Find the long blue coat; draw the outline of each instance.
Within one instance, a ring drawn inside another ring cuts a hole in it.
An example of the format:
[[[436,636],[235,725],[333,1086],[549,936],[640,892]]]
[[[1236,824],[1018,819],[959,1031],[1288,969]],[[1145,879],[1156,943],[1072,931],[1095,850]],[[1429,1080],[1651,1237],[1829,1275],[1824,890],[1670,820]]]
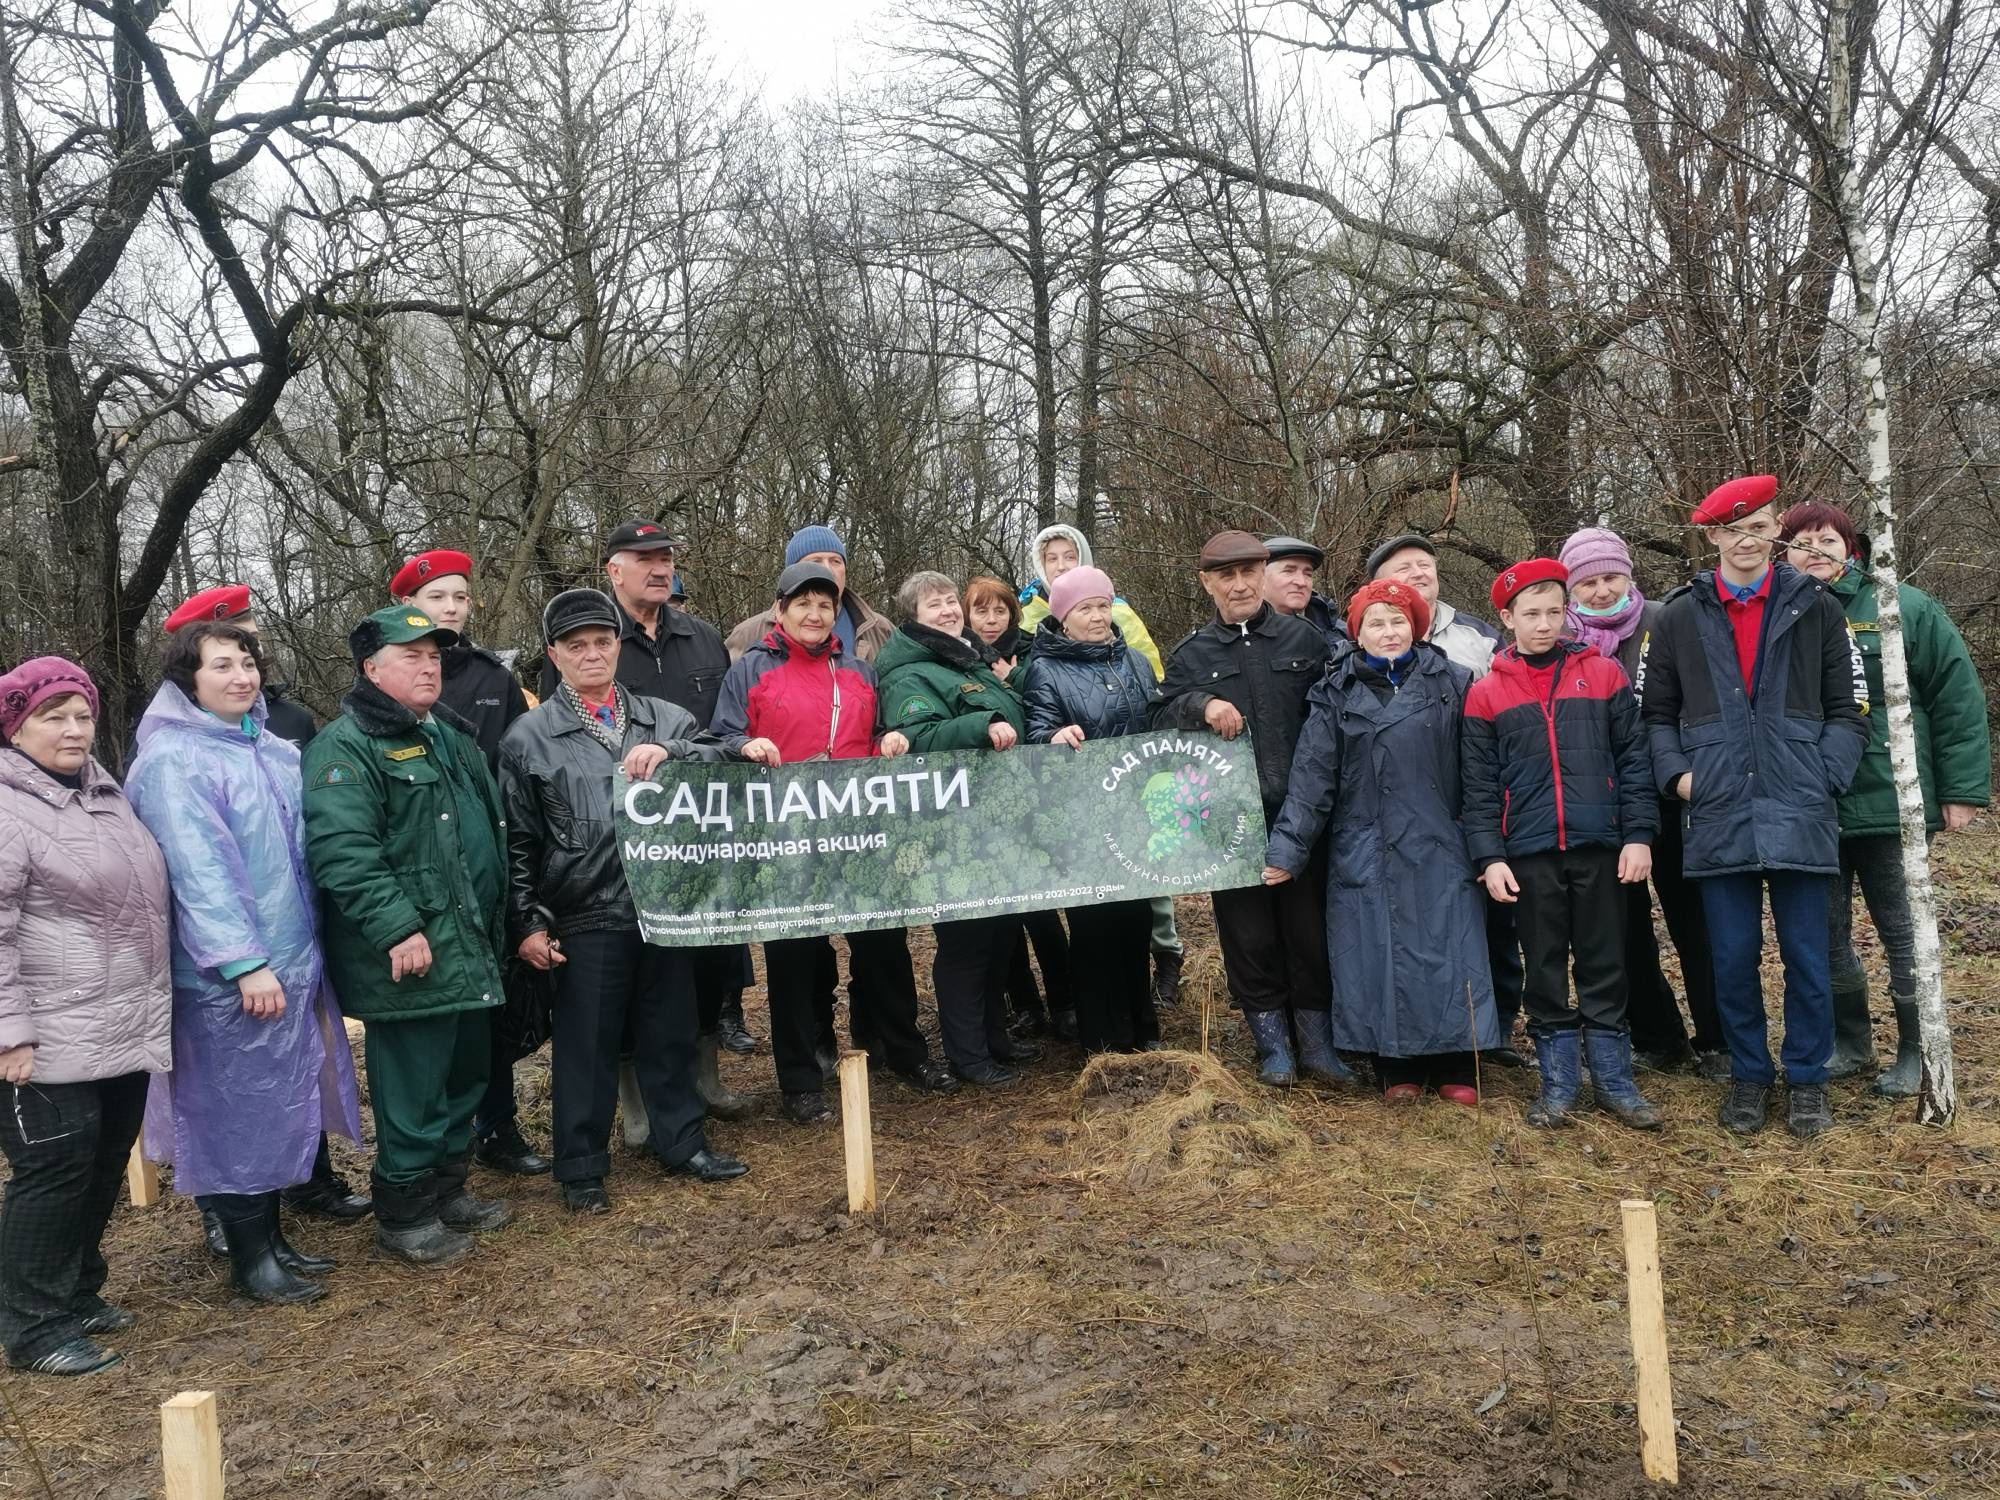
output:
[[[316,897],[305,859],[300,754],[295,745],[262,730],[264,701],[253,710],[254,737],[204,712],[170,682],[161,686],[138,727],[139,752],[127,779],[127,796],[165,855],[172,894],[173,1071],[156,1076],[147,1110],[147,1154],[174,1163],[174,1187],[186,1194],[264,1193],[307,1180],[322,1129],[360,1139],[355,1069],[342,1017],[324,979],[317,934]],[[238,987],[220,971],[261,957],[269,963],[285,993],[285,1012],[272,1021],[245,1014]]]
[[[1268,843],[1267,863],[1298,875],[1324,830],[1328,852],[1327,925],[1334,994],[1335,1042],[1340,1049],[1393,1057],[1417,1057],[1498,1047],[1501,1039],[1491,989],[1481,898],[1460,826],[1460,723],[1471,675],[1430,646],[1419,646],[1414,670],[1386,703],[1356,674],[1359,653],[1350,645],[1339,651],[1310,696],[1310,712],[1293,761],[1288,792]]]

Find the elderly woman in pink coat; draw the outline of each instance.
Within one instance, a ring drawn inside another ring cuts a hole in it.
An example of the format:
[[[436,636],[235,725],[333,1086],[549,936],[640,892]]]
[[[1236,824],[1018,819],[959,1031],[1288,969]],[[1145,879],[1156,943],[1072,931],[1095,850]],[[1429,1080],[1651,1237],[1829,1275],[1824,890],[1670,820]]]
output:
[[[12,1172],[0,1210],[0,1337],[10,1366],[41,1374],[81,1376],[119,1361],[91,1336],[124,1330],[137,1320],[99,1296],[108,1272],[99,1247],[143,1116],[149,1075],[169,1067],[168,888],[162,855],[109,773],[91,756],[99,703],[96,687],[83,669],[61,658],[41,656],[0,677],[0,1066],[0,1147]]]

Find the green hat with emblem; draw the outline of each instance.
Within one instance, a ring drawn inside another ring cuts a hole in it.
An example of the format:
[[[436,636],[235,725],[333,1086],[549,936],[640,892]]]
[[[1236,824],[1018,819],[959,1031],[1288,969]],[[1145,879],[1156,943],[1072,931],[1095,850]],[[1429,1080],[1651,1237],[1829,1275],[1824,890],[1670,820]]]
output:
[[[385,646],[434,639],[441,651],[457,644],[460,638],[457,632],[438,625],[424,612],[407,605],[395,605],[378,610],[367,616],[350,631],[348,641],[356,667]]]

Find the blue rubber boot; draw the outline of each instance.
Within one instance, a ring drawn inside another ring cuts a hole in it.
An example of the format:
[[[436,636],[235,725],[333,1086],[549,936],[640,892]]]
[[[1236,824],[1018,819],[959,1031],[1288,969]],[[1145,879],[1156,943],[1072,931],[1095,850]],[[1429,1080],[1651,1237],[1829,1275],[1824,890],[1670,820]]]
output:
[[[1585,1027],[1582,1037],[1597,1106],[1611,1113],[1627,1126],[1637,1129],[1656,1130],[1662,1127],[1663,1117],[1639,1090],[1634,1079],[1630,1032],[1625,1030],[1614,1031]]]
[[[1293,1012],[1293,1023],[1297,1032],[1299,1069],[1309,1078],[1322,1082],[1348,1084],[1355,1083],[1354,1074],[1341,1060],[1333,1047],[1331,1009],[1303,1009]]]
[[[1246,1012],[1245,1017],[1256,1046],[1259,1065],[1259,1081],[1269,1086],[1289,1088],[1296,1083],[1296,1069],[1292,1052],[1287,1013],[1281,1010]]]
[[[1546,1032],[1531,1032],[1538,1063],[1540,1094],[1527,1113],[1528,1123],[1539,1127],[1556,1128],[1569,1124],[1581,1091],[1582,1039],[1578,1029],[1567,1028]]]

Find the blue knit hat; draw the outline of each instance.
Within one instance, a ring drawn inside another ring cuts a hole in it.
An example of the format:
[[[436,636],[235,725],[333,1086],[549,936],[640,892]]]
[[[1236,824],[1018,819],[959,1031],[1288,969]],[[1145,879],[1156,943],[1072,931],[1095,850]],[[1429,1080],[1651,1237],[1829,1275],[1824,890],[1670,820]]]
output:
[[[806,557],[822,553],[836,553],[845,561],[846,555],[844,542],[833,529],[825,525],[804,526],[791,537],[786,547],[785,558],[787,567]]]

